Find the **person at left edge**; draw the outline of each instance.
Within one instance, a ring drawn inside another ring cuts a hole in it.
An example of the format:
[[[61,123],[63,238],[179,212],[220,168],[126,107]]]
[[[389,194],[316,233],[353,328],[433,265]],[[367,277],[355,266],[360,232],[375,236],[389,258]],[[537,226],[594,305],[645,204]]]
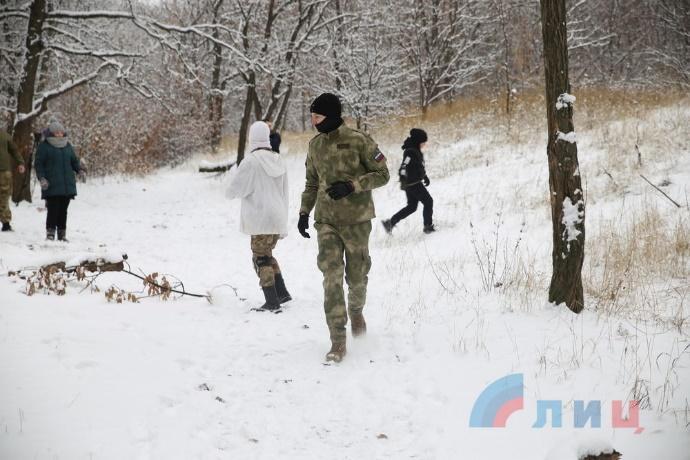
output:
[[[12,215],[10,208],[10,198],[12,194],[12,183],[11,160],[13,159],[18,164],[17,172],[24,175],[25,171],[24,161],[9,135],[6,131],[0,129],[0,220],[2,223],[2,232],[12,231],[11,223]]]

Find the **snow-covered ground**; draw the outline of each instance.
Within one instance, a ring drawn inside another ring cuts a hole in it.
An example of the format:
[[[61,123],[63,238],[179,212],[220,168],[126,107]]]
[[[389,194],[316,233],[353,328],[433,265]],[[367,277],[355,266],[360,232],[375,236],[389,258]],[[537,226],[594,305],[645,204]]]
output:
[[[422,235],[421,209],[386,236],[377,218],[371,238],[372,266],[367,307],[368,336],[349,341],[346,361],[328,366],[322,361],[330,343],[322,309],[321,275],[316,266],[316,238],[302,239],[295,230],[275,250],[294,300],[281,315],[251,312],[263,299],[251,264],[248,238],[238,232],[239,203],[224,199],[225,177],[195,173],[195,163],[140,179],[111,178],[83,183],[69,213],[68,244],[45,242],[43,202],[13,208],[15,233],[0,235],[0,459],[244,459],[252,458],[421,459],[573,459],[595,445],[613,446],[627,459],[690,459],[690,368],[688,323],[671,319],[690,317],[688,302],[662,293],[656,316],[602,313],[590,302],[580,316],[546,302],[551,244],[545,148],[540,138],[507,149],[481,140],[480,133],[452,143],[431,144],[427,155],[438,233]],[[6,271],[91,254],[128,254],[132,270],[173,274],[191,292],[212,293],[213,303],[188,297],[165,301],[149,297],[138,303],[108,304],[102,291],[113,285],[132,292],[142,289],[139,280],[123,274],[106,274],[97,280],[101,293],[81,292],[85,283],[70,282],[65,296],[24,294],[25,283]],[[583,176],[588,188],[588,244],[598,237],[596,229],[608,220],[625,219],[651,203],[662,217],[686,215],[640,179],[626,183],[624,193],[605,193],[610,179],[600,171],[607,161],[604,147],[585,131],[578,134]],[[515,372],[524,374],[524,409],[511,415],[505,428],[470,428],[469,419],[475,400],[489,383]],[[643,173],[653,181],[670,180],[664,190],[685,203],[690,182],[690,152],[687,148],[673,157],[648,155]],[[631,400],[636,393],[645,397],[639,419],[644,431],[612,427],[612,400]],[[287,154],[291,184],[291,228],[295,228],[304,171],[304,151]],[[573,428],[574,400],[601,400],[601,428]],[[563,427],[534,428],[538,400],[562,400]],[[404,204],[395,176],[388,186],[374,193],[379,217],[388,217]],[[667,279],[667,284],[688,294],[687,279]],[[399,147],[387,146],[393,177]]]

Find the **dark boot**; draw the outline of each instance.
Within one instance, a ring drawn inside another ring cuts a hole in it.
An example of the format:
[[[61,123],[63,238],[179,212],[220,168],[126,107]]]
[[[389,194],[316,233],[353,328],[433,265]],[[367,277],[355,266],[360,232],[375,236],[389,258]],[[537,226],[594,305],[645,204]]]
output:
[[[13,231],[13,230],[9,222],[3,222],[1,231],[5,232],[9,231]]]
[[[55,228],[51,228],[53,229],[46,229],[46,239],[49,240],[54,241],[55,239],[56,232]]]
[[[432,224],[428,225],[425,225],[423,230],[425,234],[428,234],[436,231],[435,226]]]
[[[326,357],[326,361],[332,361],[337,363],[342,361],[346,354],[346,344],[343,340],[343,342],[337,342],[332,344],[331,350],[327,353]]]
[[[279,303],[285,303],[292,300],[292,298],[286,288],[282,273],[278,273],[274,275],[275,282],[275,286]]]
[[[277,294],[275,285],[267,287],[262,287],[266,302],[260,307],[255,309],[261,311],[276,311],[280,309],[280,305]]]
[[[362,336],[366,334],[366,324],[365,320],[361,311],[357,312],[351,312],[350,315],[351,328],[353,337]]]
[[[66,238],[66,230],[64,229],[58,229],[57,232],[57,236],[59,241],[68,242],[68,241]]]
[[[383,220],[382,223],[383,226],[386,232],[386,233],[390,234],[392,231],[394,225],[390,219],[386,220]]]

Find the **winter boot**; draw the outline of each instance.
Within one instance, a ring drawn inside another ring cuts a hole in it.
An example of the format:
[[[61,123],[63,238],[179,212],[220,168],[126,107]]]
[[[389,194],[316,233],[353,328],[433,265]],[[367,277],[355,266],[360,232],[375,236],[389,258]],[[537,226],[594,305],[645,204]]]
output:
[[[326,361],[332,361],[337,363],[341,362],[346,354],[346,344],[343,340],[343,342],[332,343],[331,350],[327,353],[326,357]]]
[[[361,311],[357,312],[350,312],[351,329],[353,337],[362,336],[366,334],[366,324],[365,320]]]
[[[13,230],[9,222],[3,222],[1,231],[4,232],[13,231]]]
[[[436,231],[435,226],[432,224],[428,225],[425,225],[423,231],[425,234],[429,234]]]
[[[388,219],[382,221],[382,224],[386,232],[386,233],[390,234],[392,232],[393,226],[393,225],[390,219]]]
[[[57,232],[58,241],[69,242],[66,238],[66,230],[64,229],[58,229]]]
[[[286,288],[284,280],[281,273],[274,274],[275,282],[275,287],[277,294],[278,300],[280,304],[285,303],[292,300],[292,298]]]
[[[277,294],[275,285],[271,286],[265,287],[262,288],[265,298],[265,302],[262,306],[255,309],[255,310],[260,311],[271,311],[275,312],[280,309],[280,305]]]
[[[50,228],[52,229],[46,229],[46,239],[49,240],[53,241],[55,240],[56,232],[55,228]]]

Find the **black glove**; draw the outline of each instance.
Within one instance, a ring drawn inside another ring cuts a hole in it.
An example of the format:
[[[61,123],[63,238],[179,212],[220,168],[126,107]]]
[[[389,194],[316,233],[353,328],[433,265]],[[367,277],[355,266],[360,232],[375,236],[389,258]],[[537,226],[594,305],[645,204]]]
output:
[[[308,223],[309,215],[307,214],[300,214],[298,224],[298,230],[301,235],[305,238],[310,238],[310,234],[305,231],[309,228],[309,221]]]
[[[330,197],[334,200],[338,200],[343,198],[351,194],[354,190],[354,186],[351,182],[339,181],[333,183],[326,191]]]
[[[423,181],[424,186],[429,186],[430,184],[430,178],[429,180],[428,176],[424,176]]]

